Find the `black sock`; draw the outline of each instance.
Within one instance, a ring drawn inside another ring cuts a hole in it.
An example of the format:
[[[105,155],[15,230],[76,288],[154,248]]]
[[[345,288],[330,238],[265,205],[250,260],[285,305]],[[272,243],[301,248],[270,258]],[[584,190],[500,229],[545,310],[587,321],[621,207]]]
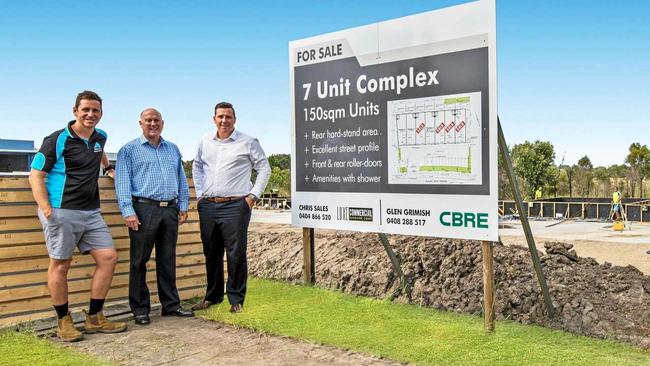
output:
[[[94,315],[98,313],[98,312],[102,310],[105,300],[106,299],[95,299],[91,298],[90,301],[89,309],[88,314],[90,315]]]
[[[53,305],[57,314],[58,319],[61,319],[67,315],[69,311],[68,304],[68,302],[65,303],[61,305]]]

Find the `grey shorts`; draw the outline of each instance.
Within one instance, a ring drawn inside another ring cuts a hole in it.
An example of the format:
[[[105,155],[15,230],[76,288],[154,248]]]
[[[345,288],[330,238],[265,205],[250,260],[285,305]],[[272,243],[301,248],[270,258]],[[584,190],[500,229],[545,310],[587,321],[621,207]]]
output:
[[[46,244],[50,258],[59,259],[68,259],[72,257],[75,247],[78,247],[80,252],[87,255],[92,249],[98,249],[113,248],[113,242],[108,228],[102,217],[99,209],[93,210],[77,210],[53,208],[50,217],[46,219],[40,208],[38,211],[38,215],[44,230]]]

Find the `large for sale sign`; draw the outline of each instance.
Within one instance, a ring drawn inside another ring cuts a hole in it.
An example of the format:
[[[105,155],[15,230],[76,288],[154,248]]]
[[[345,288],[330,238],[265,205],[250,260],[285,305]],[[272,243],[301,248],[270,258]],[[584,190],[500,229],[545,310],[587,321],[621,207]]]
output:
[[[498,240],[497,205],[497,126],[495,0],[484,0],[291,42],[289,46],[292,120],[292,223],[297,226],[485,240]]]

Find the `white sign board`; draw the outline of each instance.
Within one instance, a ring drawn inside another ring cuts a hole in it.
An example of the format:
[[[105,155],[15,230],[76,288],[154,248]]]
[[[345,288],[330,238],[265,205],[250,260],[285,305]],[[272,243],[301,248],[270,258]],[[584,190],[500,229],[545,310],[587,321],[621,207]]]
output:
[[[292,118],[292,222],[295,226],[497,241],[498,237],[496,46],[495,0],[484,0],[291,42],[289,47]]]

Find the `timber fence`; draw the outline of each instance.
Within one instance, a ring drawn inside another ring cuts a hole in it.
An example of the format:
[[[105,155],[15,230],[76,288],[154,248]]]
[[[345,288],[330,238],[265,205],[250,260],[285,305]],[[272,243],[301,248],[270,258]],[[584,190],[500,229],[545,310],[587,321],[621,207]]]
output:
[[[0,177],[0,327],[22,322],[52,317],[53,313],[47,283],[48,256],[41,225],[37,216],[37,209],[26,177]],[[180,227],[177,248],[177,285],[181,300],[203,295],[205,288],[205,271],[203,251],[199,231],[198,215],[193,182],[189,180],[191,197],[187,223]],[[99,182],[102,214],[110,230],[118,255],[118,261],[111,287],[107,299],[107,305],[128,302],[129,244],[128,232],[118,208],[112,179],[103,176]],[[76,252],[73,258],[68,276],[69,294],[69,303],[72,311],[87,307],[90,295],[90,288],[94,265],[92,258],[88,255],[82,255]],[[152,296],[152,302],[158,302],[156,283],[154,252],[148,264],[149,273],[147,280]]]

